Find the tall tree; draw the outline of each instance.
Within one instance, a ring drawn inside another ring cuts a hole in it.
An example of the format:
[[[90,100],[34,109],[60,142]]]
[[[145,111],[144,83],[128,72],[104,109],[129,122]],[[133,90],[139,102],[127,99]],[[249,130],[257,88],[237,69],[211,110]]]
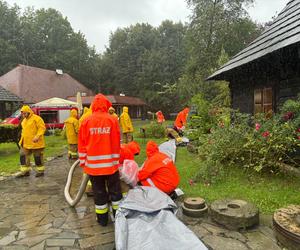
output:
[[[19,62],[19,56],[17,48],[18,44],[18,39],[20,35],[21,28],[19,18],[20,10],[15,4],[13,7],[9,7],[6,2],[0,1],[0,55],[1,53],[0,60],[0,75],[5,73]]]
[[[193,13],[187,34],[187,47],[189,56],[185,73],[179,82],[180,90],[185,92],[180,96],[184,96],[183,101],[189,100],[196,92],[202,92],[204,97],[210,101],[214,100],[217,96],[222,96],[225,91],[228,95],[228,87],[218,83],[208,83],[204,80],[220,66],[219,60],[223,53],[227,57],[231,57],[244,48],[260,34],[262,28],[250,20],[245,7],[253,3],[253,0],[187,0],[189,7],[192,8]]]
[[[203,77],[207,77],[217,66],[217,62],[222,48],[224,48],[226,53],[232,56],[233,53],[237,53],[239,49],[250,42],[255,36],[251,34],[253,33],[257,34],[256,25],[246,27],[246,21],[244,20],[250,21],[247,16],[245,6],[253,3],[253,0],[187,0],[188,5],[193,9],[193,13],[189,29],[188,38],[189,46],[188,46],[190,58],[189,59],[188,69],[191,75],[192,74],[200,73]],[[238,36],[238,39],[235,39],[235,43],[242,44],[240,45],[234,44],[235,49],[231,49],[228,45],[225,49],[224,45],[227,41],[231,41],[231,37],[238,34],[234,34],[241,26],[245,26],[242,28],[247,28],[247,32],[251,35],[247,37],[243,36]]]
[[[139,96],[143,98],[155,109],[167,107],[165,99],[169,98],[172,101],[173,90],[172,86],[178,79],[184,70],[186,59],[186,54],[184,42],[186,27],[180,23],[174,23],[170,21],[164,21],[159,27],[155,28],[148,24],[137,24],[128,28],[119,29],[111,35],[109,47],[102,58],[105,61],[106,65],[111,63],[113,70],[106,81],[109,82],[115,92],[118,93],[122,92],[128,95]]]

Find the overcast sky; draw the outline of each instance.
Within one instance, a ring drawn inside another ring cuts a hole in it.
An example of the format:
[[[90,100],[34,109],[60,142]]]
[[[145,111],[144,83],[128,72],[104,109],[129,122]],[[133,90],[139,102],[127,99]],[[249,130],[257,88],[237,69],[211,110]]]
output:
[[[75,31],[81,31],[85,36],[90,46],[95,46],[98,52],[102,52],[108,44],[110,32],[114,32],[119,27],[126,27],[136,23],[146,22],[154,26],[158,26],[163,20],[170,19],[168,20],[187,22],[191,11],[188,9],[184,0],[4,0],[11,5],[15,3],[23,9],[28,6],[32,6],[36,9],[41,8],[55,8],[67,17],[72,26]],[[256,0],[255,6],[249,9],[249,13],[253,20],[260,22],[265,22],[270,21],[272,17],[278,14],[285,6],[288,0]]]

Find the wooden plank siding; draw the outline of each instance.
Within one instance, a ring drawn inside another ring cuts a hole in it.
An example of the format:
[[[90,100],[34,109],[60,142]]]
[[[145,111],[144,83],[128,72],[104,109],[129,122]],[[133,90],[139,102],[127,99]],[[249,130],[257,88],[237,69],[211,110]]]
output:
[[[277,112],[286,100],[296,98],[300,91],[300,0],[290,0],[271,25],[256,39],[247,47],[236,55],[227,63],[206,80],[224,80],[228,81],[231,92],[232,102],[232,108],[238,109],[242,112],[253,114],[255,113],[255,108],[258,109],[260,104],[267,109],[271,106],[267,103],[264,103],[263,96],[261,101],[257,100],[255,106],[254,97],[254,92],[259,98],[259,93],[268,93],[268,98],[264,98],[270,100],[270,90],[267,88],[272,88],[272,110]]]

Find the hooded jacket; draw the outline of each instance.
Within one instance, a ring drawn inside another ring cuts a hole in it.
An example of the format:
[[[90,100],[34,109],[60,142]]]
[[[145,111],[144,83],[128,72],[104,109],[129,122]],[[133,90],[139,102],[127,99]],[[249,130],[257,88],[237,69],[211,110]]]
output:
[[[24,148],[29,149],[38,149],[43,148],[45,147],[44,134],[46,129],[45,124],[42,118],[39,116],[33,113],[33,112],[29,106],[26,105],[21,108],[21,112],[25,112],[30,113],[28,117],[23,119],[21,124],[22,128],[21,138],[19,142],[19,145]],[[38,137],[38,141],[33,143],[33,139]]]
[[[180,129],[184,126],[186,126],[188,114],[189,112],[189,108],[186,108],[184,109],[180,112],[178,114],[174,123],[174,126]]]
[[[109,114],[118,119],[118,115],[115,113],[115,109],[112,107],[110,107],[108,111],[109,111]]]
[[[118,169],[120,149],[120,131],[117,119],[108,114],[108,109],[111,105],[107,98],[101,94],[96,95],[92,104],[92,114],[88,117],[84,119],[79,129],[78,150],[80,162],[80,166],[84,167],[84,172],[93,176],[114,174]]]
[[[138,176],[139,181],[141,182],[143,186],[151,186],[155,187],[168,194],[175,190],[177,188],[180,179],[176,167],[173,162],[172,159],[165,154],[159,151],[157,144],[152,141],[147,142],[146,150],[147,158],[142,169],[139,171]]]
[[[70,113],[70,117],[64,122],[65,124],[66,133],[68,144],[78,144],[78,138],[79,120],[78,122],[77,116],[78,114],[76,109],[72,109]]]
[[[123,164],[124,160],[134,160],[134,156],[140,153],[140,147],[138,143],[134,141],[131,142],[127,144],[122,144],[121,147],[120,152],[120,156],[119,163],[122,164]]]
[[[124,106],[126,107],[123,107],[123,111],[121,115],[120,116],[120,123],[122,130],[123,133],[133,132],[133,128],[132,123],[130,117],[128,113],[128,107]]]
[[[164,116],[162,112],[163,111],[158,111],[157,113],[156,111],[157,121],[159,123],[163,123],[165,120]]]
[[[90,108],[84,107],[84,110],[82,115],[79,119],[79,127],[80,127],[83,120],[91,115],[92,113],[91,106]]]

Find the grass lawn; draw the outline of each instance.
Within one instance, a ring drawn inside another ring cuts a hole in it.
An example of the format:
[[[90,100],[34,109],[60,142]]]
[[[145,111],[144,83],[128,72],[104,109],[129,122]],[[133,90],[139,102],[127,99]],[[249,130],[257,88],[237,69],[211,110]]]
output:
[[[210,203],[216,199],[231,198],[242,199],[250,201],[257,205],[262,213],[267,214],[271,214],[277,209],[290,204],[300,204],[300,180],[295,178],[279,175],[264,175],[251,172],[246,172],[239,168],[233,169],[229,168],[224,176],[215,184],[208,185],[203,182],[201,182],[190,184],[190,182],[196,174],[201,165],[201,163],[197,156],[187,151],[186,147],[178,147],[176,159],[176,164],[181,178],[180,187],[184,192],[187,197],[196,197],[200,196]],[[140,167],[145,158],[145,149],[147,140],[136,138],[141,147],[141,154],[136,159]],[[160,144],[163,140],[151,139]]]
[[[229,168],[224,176],[215,184],[208,185],[202,182],[194,183],[190,183],[201,166],[201,162],[196,155],[189,153],[185,147],[179,147],[177,150],[176,164],[181,178],[180,187],[185,193],[186,197],[194,197],[199,196],[205,198],[209,203],[217,199],[230,198],[236,198],[250,201],[257,205],[262,213],[269,214],[273,213],[277,209],[290,204],[300,204],[300,180],[295,178],[279,175],[264,175],[251,172],[247,172],[239,168]],[[0,144],[0,172],[11,173],[18,171],[19,165],[19,155],[17,146],[11,142],[6,144]],[[46,141],[45,158],[57,155],[66,152],[67,142],[60,136],[46,136]],[[135,129],[134,138],[141,146],[141,154],[135,158],[140,167],[146,157],[145,149],[148,139],[140,138],[136,138],[140,127],[150,122],[148,121],[134,121],[134,125]],[[166,139],[152,139],[159,144]]]
[[[181,182],[180,185],[188,197],[189,196],[199,196],[205,198],[209,203],[217,199],[230,198],[242,199],[247,200],[257,205],[261,212],[265,214],[271,214],[277,209],[290,204],[300,204],[300,179],[279,175],[260,174],[242,170],[241,168],[228,168],[225,175],[216,183],[208,185],[208,184],[199,182],[190,185],[189,181],[201,166],[200,161],[193,155],[186,150],[186,148],[180,148],[177,151],[177,160],[176,164],[179,170],[181,178]]]
[[[215,184],[208,185],[203,182],[201,182],[190,184],[190,180],[192,180],[201,166],[201,162],[196,155],[187,151],[186,147],[177,147],[176,165],[181,177],[180,187],[184,192],[187,198],[188,196],[194,197],[198,196],[203,197],[206,201],[211,202],[218,199],[229,198],[242,199],[250,201],[257,205],[262,213],[267,214],[271,214],[277,209],[290,204],[300,204],[300,181],[299,179],[281,175],[271,175],[255,173],[250,171],[247,172],[240,168],[228,168],[225,175]],[[141,145],[141,153],[136,159],[140,167],[146,157],[145,150],[146,144],[149,139],[143,139],[135,137],[135,140]],[[164,141],[163,139],[151,139],[159,143]]]
[[[19,169],[19,151],[16,144],[14,143],[4,143],[0,144],[0,176],[2,172],[7,174],[17,172]],[[45,136],[46,143],[46,147],[44,153],[44,158],[46,161],[47,157],[52,157],[60,154],[64,152],[67,146],[67,143],[65,139],[61,136],[56,136],[52,135],[50,136]],[[32,157],[31,161],[34,162]]]

